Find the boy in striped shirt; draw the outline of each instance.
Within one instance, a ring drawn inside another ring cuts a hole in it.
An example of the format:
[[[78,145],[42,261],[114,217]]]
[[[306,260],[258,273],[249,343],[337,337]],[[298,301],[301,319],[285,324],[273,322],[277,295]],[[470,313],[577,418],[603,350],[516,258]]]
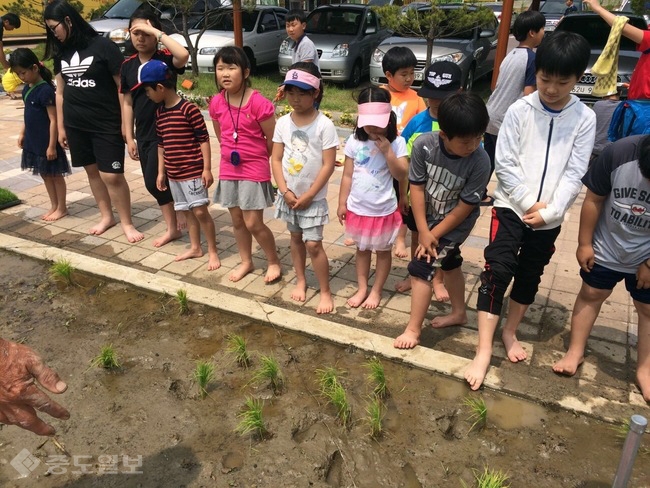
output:
[[[175,257],[176,261],[202,257],[201,230],[205,236],[208,247],[208,271],[215,270],[221,265],[217,252],[214,222],[208,210],[209,200],[207,190],[213,182],[209,136],[203,116],[197,106],[181,98],[176,92],[176,83],[166,63],[158,60],[152,60],[140,66],[138,76],[138,83],[133,90],[143,85],[147,96],[154,102],[161,104],[156,113],[156,128],[158,139],[158,170],[157,187],[162,191],[166,190],[165,174],[169,182],[169,186],[174,202],[174,210],[181,213],[186,219],[190,240],[190,249]]]

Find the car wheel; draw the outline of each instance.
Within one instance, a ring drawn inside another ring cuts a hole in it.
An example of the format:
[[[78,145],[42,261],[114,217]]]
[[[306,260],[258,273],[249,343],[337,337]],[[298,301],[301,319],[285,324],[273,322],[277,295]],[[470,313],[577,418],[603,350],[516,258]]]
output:
[[[465,81],[464,91],[468,92],[472,90],[474,84],[475,72],[475,67],[476,66],[472,65],[469,70]]]
[[[354,88],[360,85],[361,79],[361,64],[359,60],[357,60],[354,65],[351,73],[350,77],[346,83],[346,87],[350,88]]]
[[[254,56],[251,50],[247,48],[244,50],[249,61],[249,62],[251,69],[251,73],[254,73],[256,70],[256,61]]]

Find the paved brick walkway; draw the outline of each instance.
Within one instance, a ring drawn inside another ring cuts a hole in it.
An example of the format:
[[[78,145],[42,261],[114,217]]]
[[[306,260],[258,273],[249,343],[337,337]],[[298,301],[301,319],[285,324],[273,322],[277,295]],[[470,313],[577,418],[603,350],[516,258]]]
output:
[[[207,272],[207,257],[175,263],[174,257],[189,245],[187,237],[158,249],[152,247],[152,240],[164,231],[164,223],[154,200],[145,189],[138,163],[127,158],[126,176],[131,188],[134,223],[147,237],[137,244],[129,244],[118,225],[99,237],[86,234],[99,215],[83,171],[76,171],[67,179],[69,216],[54,223],[43,223],[39,217],[48,207],[49,201],[41,179],[20,171],[20,149],[15,145],[22,120],[22,102],[1,98],[0,103],[0,187],[10,188],[23,200],[23,204],[0,212],[0,232],[10,234],[188,282],[251,297],[304,313],[306,321],[313,315],[317,300],[313,273],[308,275],[310,288],[304,306],[291,301],[289,296],[294,275],[291,265],[288,234],[285,224],[272,218],[274,210],[268,209],[265,214],[269,227],[273,230],[284,267],[285,277],[277,284],[265,285],[262,279],[265,263],[259,247],[255,251],[256,271],[237,283],[231,283],[226,277],[239,260],[228,212],[214,204],[210,209],[215,221],[222,268],[212,272]],[[543,390],[557,402],[569,406],[579,404],[597,406],[603,402],[634,408],[648,415],[648,409],[633,382],[636,356],[636,314],[624,287],[618,287],[603,307],[593,332],[585,364],[573,379],[556,377],[548,367],[562,355],[568,343],[568,329],[573,302],[581,283],[575,258],[581,196],[568,214],[557,244],[557,251],[542,280],[539,295],[520,327],[520,337],[529,353],[529,359],[523,364],[511,364],[506,360],[500,341],[496,341],[493,364],[499,372],[498,384],[505,390],[539,398],[529,392],[531,378],[545,386]],[[393,337],[401,333],[408,319],[411,296],[394,292],[394,284],[406,276],[406,261],[395,258],[379,309],[371,311],[349,308],[345,301],[355,291],[354,249],[343,245],[343,230],[335,216],[342,168],[337,168],[330,182],[328,198],[333,218],[324,231],[324,245],[330,261],[331,283],[336,309],[331,320]],[[469,321],[466,326],[436,330],[426,327],[422,336],[422,345],[472,359],[477,340],[476,327],[476,305],[478,276],[483,265],[483,249],[487,242],[491,208],[484,207],[472,234],[463,247],[466,293]],[[433,302],[428,318],[448,311],[448,305]],[[213,168],[216,179],[218,168],[218,142],[212,136]]]

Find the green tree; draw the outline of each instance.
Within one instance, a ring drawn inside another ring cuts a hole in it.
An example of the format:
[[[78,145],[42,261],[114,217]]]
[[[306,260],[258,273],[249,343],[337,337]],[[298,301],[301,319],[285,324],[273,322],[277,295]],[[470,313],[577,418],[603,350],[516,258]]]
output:
[[[631,0],[632,11],[638,15],[644,15],[650,13],[650,7],[649,9],[648,4],[647,0]]]
[[[11,12],[17,14],[21,19],[23,21],[35,26],[44,27],[44,22],[43,15],[44,9],[47,4],[47,0],[14,0],[4,7],[6,12]],[[73,5],[78,12],[83,15],[83,4],[77,0],[68,0],[71,5]]]
[[[440,2],[436,0],[431,0],[431,8],[408,8],[403,11],[400,7],[392,5],[374,8],[381,18],[383,24],[400,35],[406,37],[414,37],[425,38],[427,45],[426,61],[428,65],[432,57],[434,40],[443,37],[449,37],[469,30],[477,26],[484,25],[493,19],[494,15],[492,11],[484,7],[475,8],[464,5],[449,9],[442,9],[440,6],[458,2]]]

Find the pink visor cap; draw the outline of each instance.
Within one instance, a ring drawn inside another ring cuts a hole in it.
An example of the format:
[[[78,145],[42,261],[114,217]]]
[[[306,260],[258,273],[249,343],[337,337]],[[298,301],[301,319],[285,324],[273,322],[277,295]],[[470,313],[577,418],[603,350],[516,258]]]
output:
[[[287,72],[285,79],[282,85],[288,85],[295,86],[304,90],[320,89],[320,85],[321,81],[318,77],[304,71],[294,69]]]
[[[381,102],[371,102],[367,103],[358,104],[358,118],[357,127],[374,126],[384,128],[388,125],[392,108],[391,103]]]

